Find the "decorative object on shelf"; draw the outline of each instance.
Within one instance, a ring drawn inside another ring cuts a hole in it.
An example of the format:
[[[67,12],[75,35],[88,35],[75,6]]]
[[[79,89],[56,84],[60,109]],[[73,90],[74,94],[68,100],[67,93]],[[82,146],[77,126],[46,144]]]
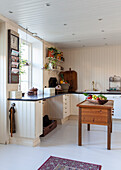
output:
[[[49,66],[48,64],[49,69],[57,69],[57,59],[53,60],[53,58],[51,57],[49,57]]]
[[[58,61],[64,62],[63,52],[60,52],[62,51],[55,49],[57,48],[52,47],[50,48],[48,48],[48,56],[46,57],[51,58],[54,60],[55,59]]]
[[[53,47],[49,47],[51,48],[48,48],[48,57],[52,58],[56,58],[57,56],[57,49]]]
[[[114,77],[109,77],[109,89],[106,90],[108,91],[121,91],[121,77],[119,76],[114,75]]]
[[[61,76],[60,74],[62,80],[60,82],[63,92],[68,92],[70,84],[66,81],[64,80],[64,76],[61,72]]]
[[[32,91],[28,91],[28,95],[31,96],[35,95],[34,94],[34,92]]]
[[[8,30],[8,83],[20,84],[19,83],[19,34],[17,32],[10,30]]]
[[[56,90],[56,94],[62,93],[63,91],[61,85],[57,85],[55,88]]]
[[[48,57],[48,63],[46,63],[44,67],[43,68],[43,69],[55,71],[59,71],[64,69],[64,68],[56,63],[60,62],[64,62],[63,53],[64,52],[60,52],[62,51],[55,49],[57,48],[52,47],[50,48],[48,48],[48,54],[47,59]]]
[[[33,95],[37,95],[37,93],[38,89],[33,87],[32,90],[31,88],[29,92],[33,92]]]
[[[66,92],[64,93],[68,92],[70,84],[66,83],[67,84],[61,84],[61,85],[63,92]]]
[[[73,92],[77,90],[77,72],[73,70],[72,71],[70,67],[69,71],[61,72],[59,73],[60,83],[62,84],[64,83],[60,81],[63,81],[64,78],[64,81],[70,84],[69,88],[69,92]],[[62,76],[63,74],[63,78]]]

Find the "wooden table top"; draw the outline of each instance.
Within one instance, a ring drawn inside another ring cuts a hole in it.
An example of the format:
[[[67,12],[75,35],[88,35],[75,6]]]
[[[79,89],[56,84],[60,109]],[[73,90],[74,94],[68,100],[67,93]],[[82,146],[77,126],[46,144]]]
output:
[[[114,102],[113,100],[108,100],[108,102],[103,105],[97,104],[92,103],[86,100],[82,102],[78,104],[77,103],[77,107],[86,107],[90,108],[88,107],[93,108],[91,107],[95,108],[93,107],[98,108],[102,108],[103,110],[103,108],[107,109],[105,108],[109,109],[113,108]]]

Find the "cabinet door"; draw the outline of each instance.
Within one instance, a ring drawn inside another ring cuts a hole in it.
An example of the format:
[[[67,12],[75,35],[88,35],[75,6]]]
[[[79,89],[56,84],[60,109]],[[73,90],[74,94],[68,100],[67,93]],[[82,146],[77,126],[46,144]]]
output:
[[[49,118],[53,120],[56,119],[54,120],[58,119],[62,119],[63,117],[63,96],[56,96],[58,97],[54,97],[46,100],[47,104],[47,111],[49,111],[45,114],[49,115]]]
[[[70,115],[70,94],[66,94],[68,95],[64,95],[63,98],[63,118],[64,118]]]
[[[15,132],[14,137],[23,138],[33,138],[31,139],[35,138],[36,132],[35,123],[36,125],[35,110],[35,102],[23,101],[15,101],[14,104],[15,102],[15,106],[16,114],[15,112],[16,126],[16,134]],[[14,102],[12,101],[10,101],[10,103],[9,108],[10,108],[12,103]],[[10,125],[9,126],[10,128]]]
[[[114,114],[113,118],[117,119],[121,119],[121,96],[119,95],[106,95],[107,99],[109,100],[113,100],[114,102]]]
[[[121,96],[117,95],[118,96],[115,95],[113,99],[114,99],[114,118],[119,119],[121,119]]]
[[[87,97],[83,94],[78,94],[78,103],[79,103],[83,102],[86,98]]]
[[[71,94],[71,115],[78,115],[78,107],[76,106],[79,102],[78,101],[78,94]]]
[[[42,133],[43,135],[43,101],[42,100],[37,102],[36,101],[35,112],[35,133],[36,137],[39,137]]]

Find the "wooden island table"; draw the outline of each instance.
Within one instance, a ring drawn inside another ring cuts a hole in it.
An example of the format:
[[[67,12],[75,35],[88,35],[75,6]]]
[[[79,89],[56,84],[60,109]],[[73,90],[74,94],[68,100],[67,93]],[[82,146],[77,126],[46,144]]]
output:
[[[82,146],[82,123],[87,124],[88,132],[90,129],[90,124],[100,125],[104,125],[108,127],[107,136],[107,149],[110,150],[111,148],[111,140],[112,124],[112,112],[114,103],[113,100],[108,100],[108,102],[103,105],[91,103],[88,101],[86,100],[82,102],[78,104],[77,103],[77,107],[79,107],[79,111],[78,124],[78,145],[81,146]]]

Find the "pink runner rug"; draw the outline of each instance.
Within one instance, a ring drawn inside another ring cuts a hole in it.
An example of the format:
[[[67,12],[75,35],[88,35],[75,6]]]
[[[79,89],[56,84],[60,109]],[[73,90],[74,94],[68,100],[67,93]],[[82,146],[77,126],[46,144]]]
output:
[[[67,159],[62,158],[51,156],[50,156],[38,170],[101,170],[101,165],[98,165],[90,163],[83,162]]]

